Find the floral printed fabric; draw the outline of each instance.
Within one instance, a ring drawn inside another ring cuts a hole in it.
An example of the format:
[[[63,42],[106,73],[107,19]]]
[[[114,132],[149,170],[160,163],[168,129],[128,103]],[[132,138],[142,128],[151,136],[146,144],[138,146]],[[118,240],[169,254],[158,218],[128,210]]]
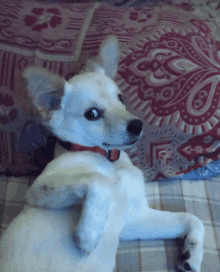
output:
[[[39,114],[33,105],[31,100],[27,94],[22,77],[22,71],[28,66],[36,65],[48,69],[61,76],[70,77],[75,72],[84,38],[85,33],[91,18],[90,13],[94,4],[90,4],[70,5],[66,4],[47,5],[26,1],[18,0],[9,2],[4,0],[0,0],[0,68],[1,72],[0,77],[0,172],[10,174],[17,175],[38,174],[53,157],[53,147],[54,139],[44,133],[39,124],[34,121]]]
[[[25,25],[28,26],[32,27],[32,30],[40,32],[43,29],[47,29],[50,25],[50,27],[54,28],[62,23],[62,17],[60,17],[61,14],[59,10],[60,9],[54,8],[45,9],[41,8],[33,8],[33,10],[31,12],[35,15],[26,15],[24,19]]]

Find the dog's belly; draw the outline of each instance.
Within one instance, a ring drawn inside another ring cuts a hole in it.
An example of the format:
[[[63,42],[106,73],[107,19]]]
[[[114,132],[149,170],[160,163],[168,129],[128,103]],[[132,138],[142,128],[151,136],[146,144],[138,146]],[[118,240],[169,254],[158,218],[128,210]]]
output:
[[[117,248],[119,237],[110,235],[111,238],[109,242],[109,237],[103,237],[95,250],[87,257],[77,249],[72,239],[72,235],[75,223],[73,223],[78,221],[78,213],[74,211],[62,211],[43,210],[27,207],[25,207],[21,214],[15,218],[4,234],[0,244],[2,251],[2,257],[0,261],[1,272],[76,272],[86,272],[90,271],[95,272],[105,271],[108,272],[113,271],[114,266],[115,252]],[[107,252],[103,252],[103,247],[110,250]],[[112,256],[110,258],[110,252],[112,252]],[[113,252],[110,247],[114,248]],[[108,246],[104,244],[108,242]]]

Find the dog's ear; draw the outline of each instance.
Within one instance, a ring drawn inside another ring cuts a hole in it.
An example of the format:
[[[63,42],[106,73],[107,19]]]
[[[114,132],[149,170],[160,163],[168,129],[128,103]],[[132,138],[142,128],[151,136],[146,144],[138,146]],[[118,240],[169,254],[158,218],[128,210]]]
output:
[[[99,55],[93,59],[89,59],[87,62],[86,71],[99,71],[103,69],[106,75],[111,78],[115,78],[114,77],[117,71],[119,58],[120,54],[120,49],[118,40],[115,36],[111,36],[106,39],[105,39],[101,45]]]
[[[25,80],[25,84],[32,99],[34,103],[41,112],[43,116],[47,118],[49,114],[55,110],[59,109],[61,106],[61,100],[64,94],[64,87],[65,83],[65,79],[51,73],[44,69],[35,67],[30,67],[23,71],[25,72],[23,74]]]

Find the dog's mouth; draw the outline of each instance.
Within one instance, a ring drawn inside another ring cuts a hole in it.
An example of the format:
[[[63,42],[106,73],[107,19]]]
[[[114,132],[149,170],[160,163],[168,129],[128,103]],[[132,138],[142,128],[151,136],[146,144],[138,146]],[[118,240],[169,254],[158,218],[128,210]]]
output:
[[[103,146],[110,147],[116,147],[114,148],[120,147],[129,146],[134,144],[139,140],[137,139],[135,140],[121,145],[117,145],[106,143],[104,141]]]

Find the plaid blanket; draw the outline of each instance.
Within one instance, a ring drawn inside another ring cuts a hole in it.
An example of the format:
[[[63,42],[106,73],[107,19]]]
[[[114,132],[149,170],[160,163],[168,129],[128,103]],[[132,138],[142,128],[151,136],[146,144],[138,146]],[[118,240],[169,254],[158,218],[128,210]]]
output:
[[[162,210],[166,210],[174,212],[182,212],[187,211],[199,217],[203,222],[205,227],[206,233],[204,244],[204,257],[201,272],[205,272],[210,271],[215,272],[219,272],[220,264],[220,215],[219,211],[220,203],[219,196],[220,188],[219,177],[207,180],[203,180],[191,182],[187,180],[181,180],[162,182],[156,182],[146,183],[146,195],[149,201],[151,208]],[[175,262],[177,255],[177,248],[174,241],[170,240],[158,240],[154,241],[148,240],[142,241],[120,242],[117,254],[115,272],[152,272],[174,272]],[[0,203],[1,211],[0,215],[1,229],[1,235],[14,217],[18,215],[22,209],[24,204],[24,196],[28,188],[32,183],[35,177],[24,177],[20,178],[0,176]]]

